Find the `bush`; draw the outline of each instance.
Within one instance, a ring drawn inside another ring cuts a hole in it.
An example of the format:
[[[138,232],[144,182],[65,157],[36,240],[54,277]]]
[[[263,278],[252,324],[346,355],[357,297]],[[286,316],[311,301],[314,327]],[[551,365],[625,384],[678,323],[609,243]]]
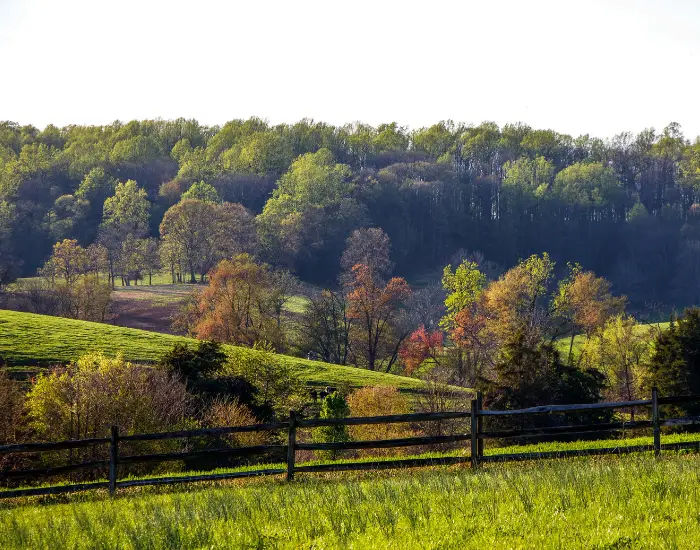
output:
[[[342,394],[338,392],[334,392],[324,398],[320,409],[319,418],[326,419],[344,418],[348,416],[350,412],[347,402]],[[313,441],[317,443],[323,443],[348,442],[350,438],[347,425],[330,425],[316,428],[313,433]],[[339,451],[317,451],[318,457],[334,460],[341,454]]]
[[[55,369],[47,374],[40,375],[26,397],[30,424],[39,440],[51,440],[78,439],[108,436],[112,425],[118,426],[121,434],[129,434],[166,431],[180,428],[185,424],[189,398],[184,385],[172,374],[155,368],[140,366],[127,362],[121,357],[109,358],[100,353],[87,354],[68,367]],[[104,444],[93,448],[77,449],[67,453],[70,459],[102,456],[106,458],[108,449]],[[173,446],[174,442],[164,442],[162,446]],[[139,446],[126,446],[132,451]],[[56,458],[65,460],[65,455]]]
[[[410,407],[408,402],[399,392],[397,388],[380,386],[381,387],[367,387],[359,389],[350,394],[347,400],[350,410],[351,416],[375,416],[399,414],[405,414],[410,412]],[[374,424],[350,426],[350,434],[353,440],[375,440],[399,438],[411,436],[413,432],[406,423],[397,423],[393,424]],[[401,449],[371,449],[360,451],[362,456],[401,454]]]
[[[241,426],[258,424],[259,420],[247,406],[241,403],[236,399],[224,399],[216,399],[210,406],[205,416],[204,421],[205,426],[210,427],[222,427]],[[233,447],[261,445],[266,443],[269,439],[269,434],[265,432],[256,431],[254,432],[246,432],[226,434],[221,438]]]
[[[172,371],[183,378],[192,381],[205,377],[220,370],[226,362],[227,356],[219,343],[212,341],[202,341],[198,343],[197,349],[192,349],[186,345],[177,343],[172,349],[163,356],[160,362],[161,366]]]
[[[0,368],[0,445],[14,443],[20,439],[19,435],[23,432],[25,427],[23,418],[24,400],[24,396],[21,390],[19,383],[9,377],[7,373],[4,369]]]
[[[254,396],[254,400],[261,413],[266,411],[268,417],[274,415],[280,418],[287,417],[290,410],[300,408],[306,399],[303,382],[294,373],[288,364],[278,358],[274,353],[272,346],[264,344],[256,344],[253,349],[238,349],[228,362],[225,373],[242,377],[254,385],[257,391]]]

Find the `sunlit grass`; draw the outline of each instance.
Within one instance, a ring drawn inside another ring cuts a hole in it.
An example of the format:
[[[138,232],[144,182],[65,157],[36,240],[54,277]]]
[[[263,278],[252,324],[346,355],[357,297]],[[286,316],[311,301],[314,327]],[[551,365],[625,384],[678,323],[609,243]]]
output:
[[[0,548],[211,548],[696,548],[700,535],[700,470],[697,455],[672,455],[657,460],[648,455],[535,462],[524,464],[488,465],[475,471],[465,467],[444,467],[420,470],[301,477],[291,485],[279,479],[265,479],[252,482],[138,489],[112,499],[101,493],[44,500],[44,504],[8,505],[0,511]]]
[[[197,341],[189,338],[105,324],[4,310],[0,310],[0,356],[11,366],[43,366],[74,360],[86,353],[98,350],[112,356],[121,352],[128,361],[154,363],[176,343],[195,345]],[[276,355],[279,361],[290,366],[303,381],[317,385],[346,386],[391,385],[403,390],[414,390],[422,388],[424,383],[417,379],[282,355]],[[242,348],[234,346],[225,346],[226,351],[232,355],[243,352]]]

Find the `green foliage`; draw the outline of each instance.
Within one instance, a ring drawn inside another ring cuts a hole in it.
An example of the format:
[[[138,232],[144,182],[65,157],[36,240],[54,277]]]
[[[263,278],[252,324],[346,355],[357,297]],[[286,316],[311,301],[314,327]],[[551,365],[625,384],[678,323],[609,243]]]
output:
[[[200,341],[195,349],[183,344],[177,343],[160,360],[160,366],[172,371],[182,378],[190,380],[195,380],[202,377],[207,377],[219,371],[227,360],[227,355],[223,350],[221,344],[213,341]]]
[[[667,330],[660,333],[654,342],[652,355],[649,362],[648,375],[645,385],[647,389],[654,386],[658,388],[661,395],[683,395],[700,393],[700,308],[690,308],[684,311],[683,317],[671,322]],[[700,409],[700,405],[690,404],[679,407],[694,414]]]
[[[560,361],[559,354],[552,344],[541,342],[528,342],[523,333],[516,333],[506,343],[494,368],[494,376],[485,383],[485,401],[491,409],[518,409],[545,403],[590,403],[600,401],[605,379],[602,373],[593,369],[582,369],[565,365]]]
[[[336,391],[326,396],[322,402],[319,414],[319,419],[331,419],[344,418],[349,416],[350,410],[344,396]],[[314,442],[323,443],[332,443],[336,442],[340,443],[350,441],[348,426],[344,425],[330,425],[316,428],[313,433],[313,438]],[[337,451],[320,451],[318,456],[335,460],[341,453]]]
[[[197,183],[193,183],[187,191],[181,197],[182,200],[191,199],[195,199],[212,203],[222,203],[216,190],[213,186],[202,181]]]
[[[446,330],[454,328],[455,316],[462,310],[473,305],[479,298],[487,282],[486,276],[478,269],[478,264],[472,261],[464,260],[453,272],[450,264],[443,269],[442,283],[443,287],[448,293],[445,302],[447,313],[440,322],[441,327]]]
[[[117,425],[123,434],[142,433],[172,429],[182,423],[185,417],[188,398],[184,385],[165,372],[127,362],[120,356],[109,358],[100,353],[92,353],[82,357],[65,369],[57,369],[38,377],[27,396],[27,407],[31,426],[39,438],[53,440],[107,436],[111,425]]]
[[[297,410],[306,399],[303,382],[286,363],[278,361],[272,347],[264,343],[259,343],[252,350],[240,349],[238,353],[231,357],[225,369],[226,374],[241,377],[253,384],[257,390],[255,397],[256,405],[262,409],[272,410],[279,418],[287,416],[290,410]]]

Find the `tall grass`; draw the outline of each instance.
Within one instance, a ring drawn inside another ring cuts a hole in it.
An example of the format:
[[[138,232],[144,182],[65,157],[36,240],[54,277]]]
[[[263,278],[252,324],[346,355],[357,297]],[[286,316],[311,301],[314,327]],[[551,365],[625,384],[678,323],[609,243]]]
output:
[[[0,548],[124,548],[128,549],[195,548],[517,548],[696,548],[700,539],[700,466],[697,456],[672,455],[658,460],[647,455],[621,458],[585,459],[485,467],[475,472],[464,468],[443,468],[387,474],[330,475],[324,478],[302,476],[293,485],[276,480],[170,489],[146,489],[111,499],[97,495],[76,496],[63,503],[38,504],[0,509]]]

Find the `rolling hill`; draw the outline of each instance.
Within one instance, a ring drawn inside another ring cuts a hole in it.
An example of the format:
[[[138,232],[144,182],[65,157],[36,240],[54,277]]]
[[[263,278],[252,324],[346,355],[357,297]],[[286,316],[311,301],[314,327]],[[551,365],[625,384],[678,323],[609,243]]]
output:
[[[101,351],[108,355],[123,354],[126,359],[135,362],[154,363],[176,343],[195,344],[196,340],[184,337],[98,323],[5,310],[0,310],[0,356],[10,367],[44,367],[73,360],[90,351]],[[405,391],[420,390],[424,383],[417,379],[305,359],[284,355],[277,355],[279,361],[288,364],[307,384],[336,386],[344,383],[354,387],[367,386],[393,386]],[[226,344],[227,353],[234,355],[244,349]]]

